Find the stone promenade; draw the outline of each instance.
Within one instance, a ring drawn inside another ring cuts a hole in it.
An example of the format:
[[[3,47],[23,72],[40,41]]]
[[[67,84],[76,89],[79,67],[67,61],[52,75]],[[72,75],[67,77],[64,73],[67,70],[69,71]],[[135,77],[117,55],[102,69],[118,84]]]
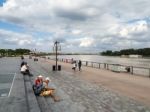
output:
[[[1,59],[0,58],[1,73],[14,73],[16,74],[10,95],[7,97],[1,97],[0,100],[0,112],[55,112],[150,112],[150,108],[149,107],[142,103],[132,99],[124,95],[122,95],[110,89],[105,87],[89,81],[79,77],[80,73],[81,72],[73,72],[63,69],[62,71],[58,71],[56,72],[52,71],[52,64],[47,62],[48,61],[43,61],[43,59],[39,59],[39,61],[33,61],[33,59],[25,59],[28,63],[30,67],[31,72],[34,76],[33,77],[25,76],[19,73],[20,58],[5,58]],[[34,78],[38,75],[42,75],[46,77],[48,76],[52,80],[49,86],[55,88],[56,90],[56,95],[61,98],[60,102],[55,102],[49,97],[43,97],[37,96],[37,97],[33,94],[32,85]]]
[[[78,75],[79,72],[75,72],[75,73],[63,70],[62,71],[54,72],[52,70],[52,65],[41,59],[40,58],[38,62],[28,61],[31,66],[31,69],[33,73],[38,75],[41,74],[45,75],[50,77],[52,81],[50,85],[52,87],[56,88],[57,90],[57,95],[62,99],[61,102],[56,103],[48,102],[52,112],[150,112],[150,108],[149,108],[138,102],[125,96],[116,93],[99,85],[91,83],[86,80],[81,79]]]

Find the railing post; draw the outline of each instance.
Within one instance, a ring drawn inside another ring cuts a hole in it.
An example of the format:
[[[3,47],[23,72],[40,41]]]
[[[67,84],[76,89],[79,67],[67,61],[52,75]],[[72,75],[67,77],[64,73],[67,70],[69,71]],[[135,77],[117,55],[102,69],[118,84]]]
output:
[[[100,62],[99,64],[99,70],[100,68]]]
[[[109,64],[107,64],[107,70],[109,70]]]
[[[104,63],[104,69],[106,69],[106,63]]]
[[[91,62],[92,66],[93,69],[93,62]]]
[[[131,74],[133,74],[133,66],[131,66]]]
[[[86,66],[88,66],[88,62],[86,60]]]
[[[150,77],[150,68],[149,70],[149,79]]]

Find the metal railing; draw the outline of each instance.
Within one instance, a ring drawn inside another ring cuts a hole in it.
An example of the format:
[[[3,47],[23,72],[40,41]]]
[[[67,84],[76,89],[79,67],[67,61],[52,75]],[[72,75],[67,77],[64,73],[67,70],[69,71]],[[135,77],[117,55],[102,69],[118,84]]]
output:
[[[132,74],[136,75],[145,76],[150,78],[150,68],[146,67],[141,67],[126,65],[118,64],[102,63],[98,62],[86,61],[82,61],[82,66],[90,67],[99,69],[103,69],[110,70],[114,72],[121,72],[128,73],[134,75]],[[78,60],[69,59],[63,58],[58,58],[58,61],[67,63],[71,63],[70,64],[74,61],[78,62]],[[47,59],[55,60],[56,59],[50,58]]]

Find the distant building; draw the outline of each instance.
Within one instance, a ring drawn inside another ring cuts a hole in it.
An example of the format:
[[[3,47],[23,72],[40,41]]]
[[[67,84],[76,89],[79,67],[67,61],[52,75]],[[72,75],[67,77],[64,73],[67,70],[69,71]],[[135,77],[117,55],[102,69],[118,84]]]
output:
[[[129,55],[121,55],[121,58],[129,58]]]
[[[142,58],[142,55],[129,55],[129,58]]]
[[[142,58],[144,56],[140,55],[121,55],[122,58]]]

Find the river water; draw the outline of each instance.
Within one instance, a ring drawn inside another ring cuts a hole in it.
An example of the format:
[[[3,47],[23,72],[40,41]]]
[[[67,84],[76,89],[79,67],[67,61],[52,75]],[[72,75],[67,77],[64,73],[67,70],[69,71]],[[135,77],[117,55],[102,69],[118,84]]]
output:
[[[130,66],[143,67],[150,68],[150,59],[140,58],[124,58],[116,57],[108,56],[92,55],[59,55],[58,58],[71,59],[73,58],[74,60],[89,61],[103,63],[116,64],[120,64]],[[48,56],[51,58],[55,58],[55,56]]]

